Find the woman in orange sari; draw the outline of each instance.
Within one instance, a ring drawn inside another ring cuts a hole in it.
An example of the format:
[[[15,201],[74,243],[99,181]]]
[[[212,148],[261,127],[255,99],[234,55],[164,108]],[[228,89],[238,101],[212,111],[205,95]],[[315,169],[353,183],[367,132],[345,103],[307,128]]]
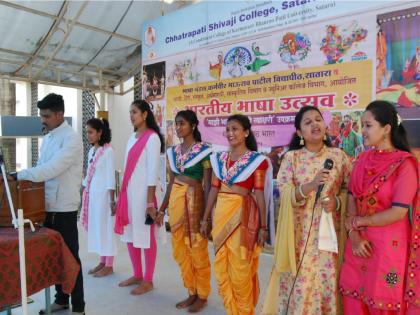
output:
[[[418,162],[410,152],[405,130],[395,108],[385,101],[373,101],[367,108],[362,117],[364,144],[375,148],[359,155],[352,172],[349,185],[348,214],[346,225],[349,237],[346,244],[344,263],[341,271],[340,288],[343,295],[344,309],[345,314],[380,315],[420,314],[420,258],[418,254],[418,239],[420,235],[420,222],[418,196]],[[413,210],[411,217],[409,209]]]
[[[214,264],[215,274],[219,291],[228,315],[252,315],[258,300],[259,291],[257,271],[259,255],[267,237],[266,206],[264,188],[271,189],[265,184],[271,174],[267,158],[257,152],[257,144],[251,129],[251,124],[247,116],[241,115],[233,115],[228,118],[226,130],[226,134],[230,147],[230,151],[212,154],[210,158],[213,170],[213,174],[211,187],[201,229],[203,236],[207,236],[207,226],[214,204],[212,237],[216,255]]]
[[[162,223],[165,210],[168,206],[169,221],[172,235],[173,255],[180,268],[184,285],[189,295],[186,299],[176,304],[177,309],[188,308],[189,312],[198,312],[206,306],[207,298],[210,293],[210,282],[211,270],[208,252],[208,240],[200,236],[200,224],[204,211],[205,203],[210,189],[211,175],[211,166],[209,157],[212,152],[211,146],[201,141],[201,135],[198,129],[198,120],[194,111],[184,110],[177,113],[175,120],[177,136],[183,140],[181,144],[168,148],[167,153],[170,169],[170,179],[166,194],[160,209],[158,217],[158,223]]]

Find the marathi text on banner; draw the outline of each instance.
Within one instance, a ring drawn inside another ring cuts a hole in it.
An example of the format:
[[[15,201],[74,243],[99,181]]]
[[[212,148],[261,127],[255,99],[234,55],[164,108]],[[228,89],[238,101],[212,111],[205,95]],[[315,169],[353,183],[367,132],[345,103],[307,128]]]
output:
[[[372,84],[371,80],[372,64],[370,60],[361,61],[286,71],[222,80],[218,82],[206,82],[167,88],[167,120],[173,120],[178,110],[189,109],[197,113],[200,120],[200,129],[204,138],[215,144],[227,144],[224,135],[228,116],[237,113],[245,114],[250,118],[258,143],[263,146],[268,147],[287,144],[294,130],[294,121],[296,112],[303,106],[314,106],[324,111],[355,109],[362,109],[372,98]]]
[[[314,106],[324,110],[337,110],[360,109],[370,102],[372,95],[372,84],[371,80],[372,68],[372,60],[353,62],[289,71],[250,76],[245,78],[227,79],[217,83],[211,82],[193,84],[185,86],[173,87],[168,87],[168,119],[173,119],[173,115],[178,110],[186,108],[193,110],[200,116],[222,116],[237,113],[249,114],[295,112],[304,106]]]

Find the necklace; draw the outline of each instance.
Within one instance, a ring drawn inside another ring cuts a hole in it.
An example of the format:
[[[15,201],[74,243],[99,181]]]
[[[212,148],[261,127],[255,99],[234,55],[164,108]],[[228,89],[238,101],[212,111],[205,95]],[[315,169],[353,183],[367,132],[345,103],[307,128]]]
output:
[[[383,149],[379,149],[375,148],[375,153],[383,154],[384,153],[389,153],[397,151],[397,149],[393,148]]]
[[[249,152],[248,148],[247,150],[246,150],[241,154],[239,155],[237,159],[236,159],[232,161],[236,161],[238,160],[243,156]],[[231,160],[231,158],[232,154],[233,153],[229,152],[228,159],[229,163]]]
[[[230,167],[231,161],[235,162],[234,163],[238,161],[250,151],[248,150],[247,150],[239,156],[236,160],[232,160],[231,157],[231,152],[229,152],[227,160],[227,163],[226,168],[229,169]]]
[[[193,142],[184,152],[183,154],[182,150],[182,144],[177,147],[178,148],[179,148],[176,153],[176,162],[177,168],[182,169],[183,169],[183,166],[188,157],[191,150],[196,142]]]
[[[181,154],[186,155],[191,149],[196,142],[195,141],[185,150],[184,151],[181,143]]]

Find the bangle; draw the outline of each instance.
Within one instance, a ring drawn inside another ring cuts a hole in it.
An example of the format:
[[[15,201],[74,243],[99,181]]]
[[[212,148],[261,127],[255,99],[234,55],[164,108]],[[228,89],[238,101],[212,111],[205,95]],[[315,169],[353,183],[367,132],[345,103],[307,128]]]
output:
[[[208,219],[204,220],[205,219],[201,220],[200,224],[203,225],[207,225],[209,223]]]
[[[151,202],[147,203],[147,208],[155,208],[155,203],[154,202]]]
[[[356,230],[352,228],[348,231],[348,236],[350,237],[351,232],[354,232]]]
[[[260,230],[268,231],[268,230],[267,226],[262,226],[261,225]]]
[[[299,185],[298,187],[298,191],[302,198],[306,199],[309,197],[305,195],[304,194],[302,190],[302,186],[304,185]]]
[[[335,211],[339,211],[341,207],[341,201],[339,197],[335,196],[336,202],[336,206]]]

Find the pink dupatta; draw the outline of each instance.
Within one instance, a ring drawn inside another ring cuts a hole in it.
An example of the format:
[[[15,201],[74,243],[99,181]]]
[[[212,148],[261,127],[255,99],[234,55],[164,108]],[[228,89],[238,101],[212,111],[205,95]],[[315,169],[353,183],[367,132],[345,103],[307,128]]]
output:
[[[420,308],[420,256],[419,252],[420,244],[419,239],[420,241],[420,168],[418,167],[417,171],[417,175],[419,179],[419,184],[417,194],[414,201],[412,211],[412,226],[410,247],[409,262],[408,264],[405,296],[408,302],[414,306],[416,311],[420,312],[417,308]],[[410,314],[416,314],[414,313],[409,313]]]
[[[85,187],[83,191],[82,200],[82,205],[80,217],[80,222],[83,228],[87,231],[88,229],[88,217],[89,203],[89,199],[90,185],[94,175],[96,169],[96,165],[101,156],[105,153],[105,150],[110,146],[108,143],[98,149],[92,162],[89,166],[87,172],[87,182]]]
[[[136,166],[137,162],[145,148],[148,140],[154,131],[147,129],[138,139],[128,153],[127,159],[124,172],[123,181],[121,186],[121,190],[119,195],[116,207],[116,214],[114,230],[115,233],[122,235],[124,231],[124,227],[129,224],[128,210],[127,187]]]

